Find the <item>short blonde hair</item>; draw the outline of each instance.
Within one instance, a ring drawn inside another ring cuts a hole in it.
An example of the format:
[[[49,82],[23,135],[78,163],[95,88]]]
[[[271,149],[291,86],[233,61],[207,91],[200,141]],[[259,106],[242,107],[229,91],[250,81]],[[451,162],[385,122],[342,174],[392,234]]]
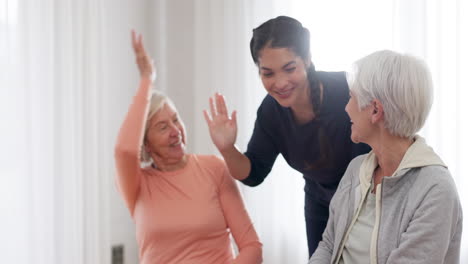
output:
[[[360,110],[366,107],[375,99],[380,100],[383,106],[384,112],[384,124],[391,134],[394,135],[408,138],[413,137],[423,126],[429,114],[432,105],[433,97],[433,87],[432,78],[429,69],[424,61],[416,57],[387,50],[381,50],[373,53],[361,59],[354,63],[354,67],[352,72],[347,74],[347,78],[350,89],[356,97]]]
[[[146,152],[144,145],[149,127],[151,118],[159,111],[160,111],[165,104],[169,104],[172,108],[176,109],[174,104],[170,99],[170,98],[165,95],[161,92],[156,90],[153,90],[151,96],[148,111],[147,117],[145,125],[144,134],[143,140],[141,148],[140,160],[143,162],[148,163],[153,161],[151,157],[150,153]]]

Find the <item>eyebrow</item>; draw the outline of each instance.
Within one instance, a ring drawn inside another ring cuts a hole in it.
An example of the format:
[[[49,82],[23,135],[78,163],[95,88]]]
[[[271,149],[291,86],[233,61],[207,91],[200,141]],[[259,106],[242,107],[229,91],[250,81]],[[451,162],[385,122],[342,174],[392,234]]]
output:
[[[153,126],[157,126],[161,124],[165,124],[168,122],[164,120],[163,120],[161,121],[160,121],[152,125]],[[178,114],[177,113],[173,113],[175,114],[171,117],[173,118],[177,118],[178,116]]]
[[[155,127],[161,125],[167,124],[167,121],[160,121],[156,123],[153,125]]]
[[[292,64],[296,64],[296,60],[295,62],[294,60],[289,62],[283,66],[282,65],[282,69],[286,68],[292,65]],[[259,69],[264,70],[272,71],[271,70],[271,69],[266,67],[262,67]]]

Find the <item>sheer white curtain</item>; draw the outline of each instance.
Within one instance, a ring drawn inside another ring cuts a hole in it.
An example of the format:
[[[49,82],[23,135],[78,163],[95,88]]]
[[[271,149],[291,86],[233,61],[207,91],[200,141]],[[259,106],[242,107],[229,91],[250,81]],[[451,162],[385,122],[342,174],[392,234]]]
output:
[[[66,0],[56,1],[0,0],[0,36],[1,89],[0,102],[2,121],[0,185],[2,219],[0,223],[2,263],[109,263],[109,250],[104,248],[106,236],[102,235],[106,230],[106,193],[102,192],[108,184],[100,166],[102,150],[99,145],[102,118],[98,102],[102,96],[100,75],[102,67],[100,57],[102,50],[100,38],[102,31],[100,16],[102,9],[99,2],[89,0],[81,1]]]

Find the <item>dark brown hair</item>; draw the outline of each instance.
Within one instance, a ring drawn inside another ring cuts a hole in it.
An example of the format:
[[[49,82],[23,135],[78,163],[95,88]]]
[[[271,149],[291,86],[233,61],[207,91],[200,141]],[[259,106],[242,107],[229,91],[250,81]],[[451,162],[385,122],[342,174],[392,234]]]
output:
[[[258,61],[261,50],[267,47],[276,48],[288,48],[303,59],[305,63],[309,63],[309,67],[307,69],[307,75],[310,85],[310,92],[314,114],[317,116],[320,111],[321,102],[320,97],[320,87],[314,65],[310,60],[310,34],[308,29],[302,26],[302,24],[297,20],[293,18],[285,16],[279,16],[265,22],[253,30],[253,35],[250,42],[250,49],[253,60],[258,67]]]

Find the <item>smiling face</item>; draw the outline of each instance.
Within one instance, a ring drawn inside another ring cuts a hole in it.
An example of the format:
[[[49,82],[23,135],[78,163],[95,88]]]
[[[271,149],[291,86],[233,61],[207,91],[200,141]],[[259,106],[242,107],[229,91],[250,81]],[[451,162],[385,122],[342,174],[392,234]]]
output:
[[[307,66],[302,58],[298,56],[291,50],[287,48],[273,48],[267,47],[261,50],[258,61],[259,72],[263,84],[268,93],[283,107],[293,107],[303,102],[305,98],[307,101],[309,96],[308,97],[309,84],[307,76]]]
[[[145,147],[150,153],[155,163],[159,166],[175,165],[180,162],[183,162],[185,155],[185,126],[179,118],[176,110],[171,104],[165,103],[162,108],[151,117],[145,139]]]
[[[345,110],[349,116],[352,124],[351,127],[351,140],[355,143],[368,143],[373,130],[372,121],[372,115],[374,108],[372,103],[360,110],[359,108],[357,100],[352,91],[350,93],[350,98],[348,103],[346,106]]]

